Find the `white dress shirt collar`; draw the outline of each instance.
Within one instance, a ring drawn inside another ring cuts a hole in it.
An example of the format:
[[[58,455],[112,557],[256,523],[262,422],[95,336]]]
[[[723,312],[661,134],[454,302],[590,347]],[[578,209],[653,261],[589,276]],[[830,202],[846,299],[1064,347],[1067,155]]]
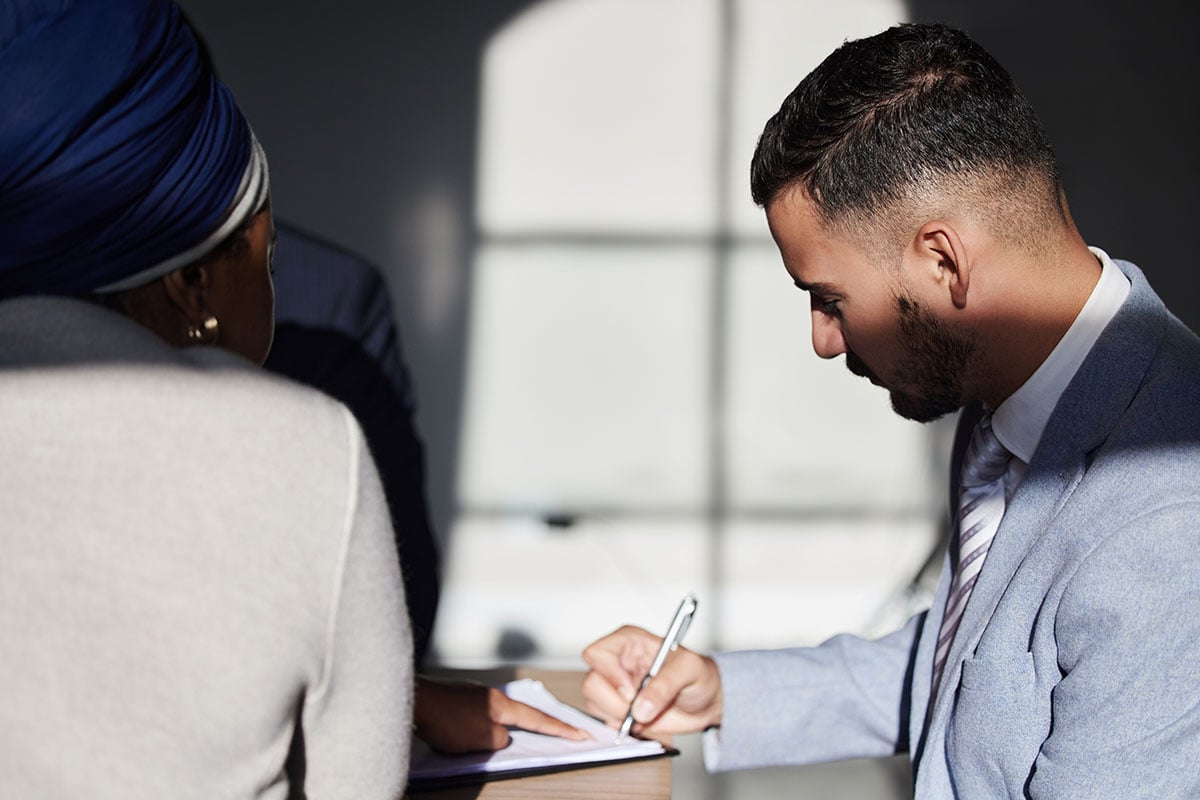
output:
[[[1102,265],[1101,275],[1089,298],[1068,330],[1050,354],[1028,380],[996,409],[993,416],[993,429],[1001,442],[1024,464],[1028,464],[1058,401],[1104,329],[1118,311],[1130,291],[1130,282],[1102,249],[1089,247]]]

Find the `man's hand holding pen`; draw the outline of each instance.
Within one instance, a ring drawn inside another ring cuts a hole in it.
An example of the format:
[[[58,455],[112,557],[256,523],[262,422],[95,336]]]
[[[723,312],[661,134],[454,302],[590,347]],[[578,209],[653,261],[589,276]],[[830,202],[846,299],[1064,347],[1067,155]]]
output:
[[[720,724],[722,704],[720,676],[715,661],[680,646],[671,653],[656,676],[652,678],[638,694],[637,690],[662,644],[663,638],[638,627],[625,626],[591,644],[584,650],[583,657],[590,669],[582,685],[588,711],[613,727],[620,727],[633,701],[634,733],[648,736],[696,732]]]

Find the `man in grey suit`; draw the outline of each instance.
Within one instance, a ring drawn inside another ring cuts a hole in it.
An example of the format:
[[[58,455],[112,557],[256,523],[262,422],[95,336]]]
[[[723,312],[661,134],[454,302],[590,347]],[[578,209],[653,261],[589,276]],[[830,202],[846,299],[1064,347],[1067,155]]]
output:
[[[966,35],[944,26],[904,25],[840,47],[800,84],[765,127],[752,162],[752,187],[795,285],[810,293],[814,350],[824,358],[845,354],[848,368],[889,391],[895,412],[923,422],[963,409],[951,470],[953,531],[942,577],[931,608],[878,642],[840,635],[818,647],[703,655],[679,649],[639,695],[634,692],[660,640],[646,631],[626,626],[588,647],[585,689],[591,711],[618,725],[632,704],[637,733],[708,731],[704,741],[708,768],[718,770],[911,753],[917,797],[1197,797],[1200,788],[1200,340],[1168,312],[1138,269],[1084,243],[1067,209],[1053,152],[1033,111],[1001,66]]]

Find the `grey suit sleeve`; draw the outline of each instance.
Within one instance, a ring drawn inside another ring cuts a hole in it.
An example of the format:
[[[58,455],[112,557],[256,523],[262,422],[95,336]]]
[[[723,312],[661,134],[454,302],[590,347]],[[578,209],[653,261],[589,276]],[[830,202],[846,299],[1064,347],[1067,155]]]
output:
[[[1103,540],[1081,564],[1063,594],[1054,628],[1062,677],[1052,695],[1052,729],[1037,758],[1028,791],[1032,798],[1156,797],[1200,797],[1200,603],[1200,502],[1178,502],[1149,512]]]
[[[730,652],[714,656],[722,678],[723,716],[721,727],[706,733],[704,741],[706,767],[711,771],[815,763],[849,758],[893,755],[905,745],[907,721],[909,670],[925,614],[914,616],[903,628],[877,641],[839,634],[818,647],[763,651]]]
[[[379,480],[357,425],[346,411],[351,453],[351,486],[339,584],[335,585],[326,634],[325,668],[322,681],[305,700],[303,712],[304,795],[313,800],[401,797],[407,776],[412,712],[412,644],[395,546]]]

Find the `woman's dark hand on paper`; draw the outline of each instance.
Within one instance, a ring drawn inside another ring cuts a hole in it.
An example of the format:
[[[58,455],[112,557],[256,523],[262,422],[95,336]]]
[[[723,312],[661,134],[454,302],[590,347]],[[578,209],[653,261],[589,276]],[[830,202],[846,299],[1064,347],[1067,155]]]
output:
[[[587,740],[588,734],[534,708],[509,698],[500,690],[469,681],[449,680],[418,676],[416,680],[414,703],[415,734],[435,750],[452,754],[503,749],[511,742],[509,727],[575,740]]]

